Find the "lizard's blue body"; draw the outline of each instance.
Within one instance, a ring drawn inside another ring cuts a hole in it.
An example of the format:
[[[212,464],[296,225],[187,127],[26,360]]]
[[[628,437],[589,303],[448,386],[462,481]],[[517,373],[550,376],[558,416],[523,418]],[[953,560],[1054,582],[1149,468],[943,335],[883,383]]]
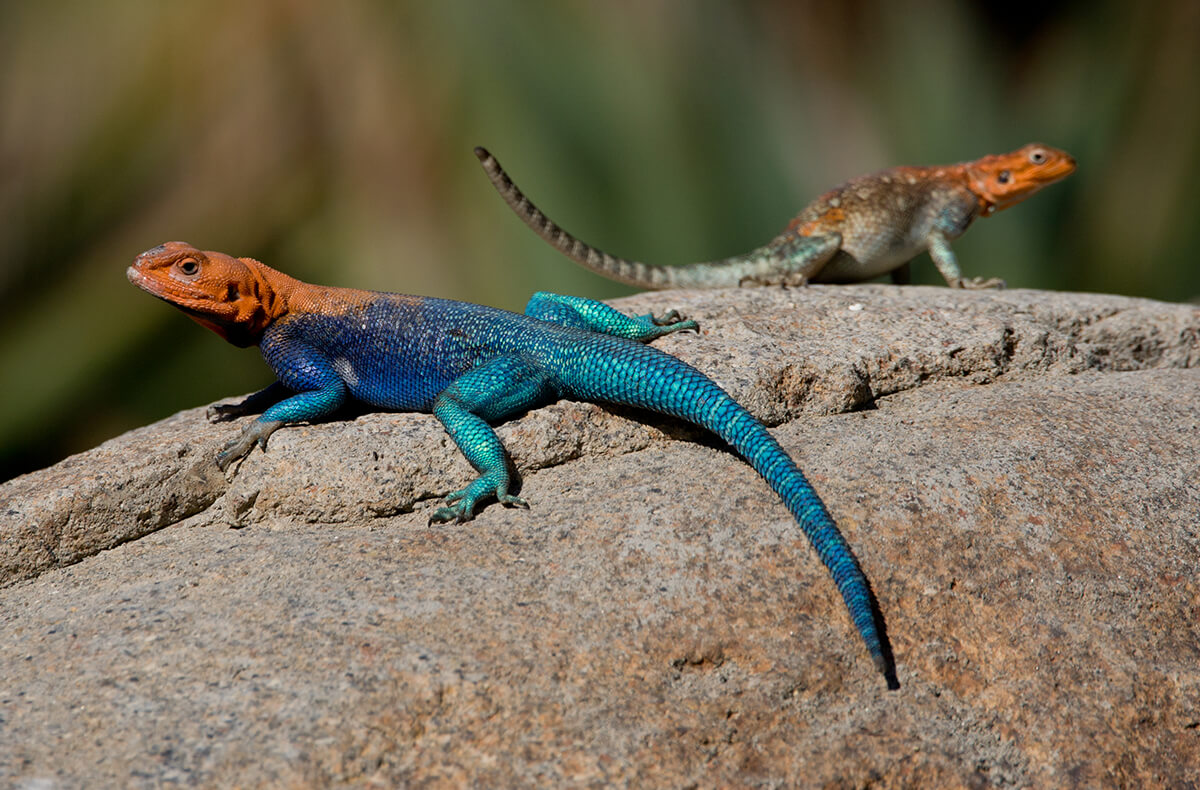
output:
[[[874,661],[893,680],[876,623],[873,601],[865,577],[839,530],[805,477],[767,430],[718,386],[690,365],[640,342],[696,325],[692,322],[628,316],[596,301],[538,292],[522,314],[456,301],[306,285],[248,259],[233,259],[174,243],[144,253],[130,269],[130,280],[238,343],[256,342],[279,382],[235,406],[216,407],[216,417],[235,416],[271,404],[218,458],[223,467],[247,453],[282,425],[325,418],[351,397],[378,408],[433,412],[480,475],[466,488],[451,495],[430,521],[469,520],[480,500],[495,497],[506,504],[525,504],[511,494],[508,456],[490,424],[560,398],[635,406],[673,416],[709,429],[734,447],[781,497],[827,566]],[[231,337],[232,321],[212,315],[193,295],[209,291],[217,301],[238,288],[272,307],[257,319],[239,319],[247,333]],[[185,281],[194,294],[186,297],[172,290]]]

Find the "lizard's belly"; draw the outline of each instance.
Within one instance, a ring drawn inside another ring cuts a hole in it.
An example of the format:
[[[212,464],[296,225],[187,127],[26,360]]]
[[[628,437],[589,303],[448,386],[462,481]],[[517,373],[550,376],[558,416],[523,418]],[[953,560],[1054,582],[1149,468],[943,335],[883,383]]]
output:
[[[887,273],[897,268],[925,250],[925,246],[908,239],[897,239],[889,237],[874,237],[865,239],[849,239],[833,258],[825,264],[812,280],[819,283],[857,282],[870,279]]]

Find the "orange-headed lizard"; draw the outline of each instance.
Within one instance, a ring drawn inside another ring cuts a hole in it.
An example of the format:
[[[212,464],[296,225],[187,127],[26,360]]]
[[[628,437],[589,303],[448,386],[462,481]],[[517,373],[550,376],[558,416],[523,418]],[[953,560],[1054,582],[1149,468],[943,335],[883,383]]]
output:
[[[923,167],[897,167],[850,180],[818,197],[790,222],[785,231],[765,245],[746,254],[715,261],[682,265],[653,265],[613,256],[573,237],[544,215],[516,186],[488,150],[476,147],[475,152],[500,195],[526,224],[565,255],[591,271],[621,282],[646,289],[735,287],[749,285],[802,285],[808,282],[841,283],[862,281],[890,272],[895,282],[908,282],[910,260],[926,249],[950,288],[1002,288],[1005,282],[996,278],[963,278],[950,242],[960,236],[975,219],[1009,207],[1071,174],[1077,165],[1069,153],[1034,142],[1010,153],[989,156],[955,165]]]
[[[660,336],[697,326],[673,314],[629,316],[596,301],[547,293],[534,294],[523,314],[451,300],[312,285],[297,280],[250,258],[236,258],[173,241],[140,254],[126,273],[131,281],[239,347],[257,345],[279,381],[241,403],[214,407],[209,414],[216,421],[261,412],[215,459],[221,468],[228,467],[285,425],[326,418],[351,398],[375,408],[433,413],[480,475],[465,488],[448,496],[446,506],[433,511],[430,522],[468,521],[485,499],[525,507],[524,501],[510,493],[511,462],[492,425],[559,398],[632,406],[663,413],[705,427],[725,440],[762,476],[787,507],[829,571],[868,650],[890,687],[896,688],[895,668],[880,628],[882,620],[860,566],[826,508],[793,460],[762,424],[698,369],[644,343]]]

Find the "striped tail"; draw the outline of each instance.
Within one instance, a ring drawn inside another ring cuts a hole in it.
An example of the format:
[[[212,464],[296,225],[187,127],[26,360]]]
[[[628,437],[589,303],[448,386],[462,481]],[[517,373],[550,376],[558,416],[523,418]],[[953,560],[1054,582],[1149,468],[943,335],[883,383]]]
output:
[[[654,265],[613,256],[574,237],[551,220],[522,193],[494,157],[485,148],[477,147],[473,150],[490,180],[503,199],[525,224],[564,255],[590,271],[626,284],[646,289],[739,287],[744,281],[766,278],[779,272],[781,264],[769,245],[744,255],[717,261],[674,266]]]

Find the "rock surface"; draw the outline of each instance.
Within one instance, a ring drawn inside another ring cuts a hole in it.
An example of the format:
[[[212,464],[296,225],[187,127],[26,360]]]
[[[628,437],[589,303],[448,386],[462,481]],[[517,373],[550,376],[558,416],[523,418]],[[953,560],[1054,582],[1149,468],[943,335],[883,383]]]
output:
[[[709,374],[771,426],[822,495],[874,583],[897,659],[901,689],[888,693],[865,655],[829,578],[780,503],[744,463],[690,426],[638,412],[560,402],[502,426],[533,510],[488,507],[469,525],[426,527],[428,508],[472,474],[433,418],[418,414],[369,414],[281,431],[226,477],[209,460],[239,425],[207,425],[201,409],[187,411],[0,488],[0,780],[26,787],[206,785],[653,786],[1195,786],[1200,756],[1200,308],[1107,296],[868,285],[639,295],[615,303],[631,313],[674,307],[700,321],[703,331],[655,341]]]

